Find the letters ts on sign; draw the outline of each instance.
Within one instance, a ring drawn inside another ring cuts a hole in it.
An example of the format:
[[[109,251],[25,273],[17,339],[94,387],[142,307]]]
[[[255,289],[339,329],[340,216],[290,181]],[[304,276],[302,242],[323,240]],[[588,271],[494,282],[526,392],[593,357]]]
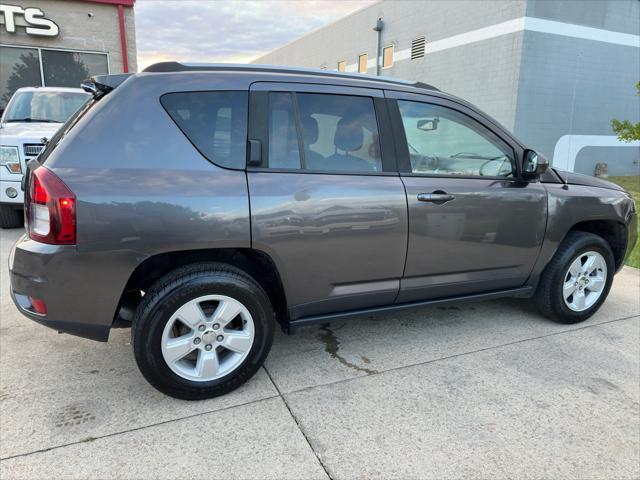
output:
[[[0,13],[4,18],[4,22],[5,28],[8,33],[16,33],[16,25],[15,18],[18,14],[23,16],[26,24],[26,34],[31,35],[46,36],[53,37],[59,35],[59,28],[57,24],[51,20],[44,18],[44,12],[38,8],[32,7],[23,8],[19,6],[3,4],[0,4]]]

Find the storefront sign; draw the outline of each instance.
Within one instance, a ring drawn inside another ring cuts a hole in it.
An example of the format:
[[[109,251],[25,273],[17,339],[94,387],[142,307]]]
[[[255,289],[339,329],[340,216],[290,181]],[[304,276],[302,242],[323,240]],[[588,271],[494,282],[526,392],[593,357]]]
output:
[[[44,17],[44,13],[41,9],[33,7],[24,8],[19,6],[3,4],[0,4],[0,13],[4,18],[4,24],[5,30],[9,33],[16,33],[16,17],[23,16],[26,24],[25,30],[28,35],[54,37],[59,34],[59,28],[57,24],[51,20]]]

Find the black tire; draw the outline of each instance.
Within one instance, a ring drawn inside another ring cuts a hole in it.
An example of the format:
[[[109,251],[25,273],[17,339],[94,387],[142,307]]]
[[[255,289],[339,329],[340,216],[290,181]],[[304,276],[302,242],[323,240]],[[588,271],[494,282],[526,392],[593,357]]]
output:
[[[268,297],[260,285],[246,273],[239,269],[229,265],[218,263],[199,263],[179,268],[158,280],[146,293],[135,313],[131,330],[133,348],[136,361],[141,372],[151,385],[160,391],[172,397],[188,400],[196,400],[210,398],[225,394],[237,388],[253,376],[263,363],[272,345],[275,325],[275,315]],[[161,340],[164,327],[176,310],[185,303],[195,298],[211,294],[225,295],[240,301],[249,311],[253,319],[255,336],[249,354],[237,368],[221,378],[204,382],[193,381],[183,378],[172,371],[166,363],[162,355]]]
[[[0,205],[0,226],[2,229],[6,229],[22,227],[24,223],[23,216],[23,211],[19,209],[9,206],[4,205]]]
[[[606,299],[612,284],[615,268],[614,255],[609,245],[603,238],[587,232],[571,231],[562,242],[541,276],[534,299],[536,306],[543,315],[558,323],[571,324],[582,322],[592,316],[600,307]],[[570,265],[579,255],[589,251],[595,251],[601,254],[605,260],[607,267],[607,275],[603,291],[597,301],[588,309],[578,312],[570,309],[565,303],[562,292],[564,278]]]

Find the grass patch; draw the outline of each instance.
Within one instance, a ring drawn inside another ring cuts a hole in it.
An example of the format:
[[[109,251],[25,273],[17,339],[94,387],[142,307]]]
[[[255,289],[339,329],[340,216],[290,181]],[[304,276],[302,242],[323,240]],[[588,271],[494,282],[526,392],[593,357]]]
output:
[[[633,197],[637,207],[640,206],[640,176],[636,175],[637,176],[619,176],[609,177],[607,180],[611,181],[625,188]],[[636,268],[640,268],[640,241],[636,243],[636,244],[633,250],[627,260],[626,265],[628,265]],[[638,234],[640,237],[640,223],[638,223]]]

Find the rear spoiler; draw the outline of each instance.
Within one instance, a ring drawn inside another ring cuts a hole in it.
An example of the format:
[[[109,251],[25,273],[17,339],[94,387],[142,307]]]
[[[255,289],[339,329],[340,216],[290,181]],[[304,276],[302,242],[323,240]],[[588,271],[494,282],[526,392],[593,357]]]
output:
[[[92,77],[86,80],[81,84],[81,88],[85,91],[92,94],[94,99],[98,99],[110,92],[132,75],[130,72],[125,74],[101,75]]]

